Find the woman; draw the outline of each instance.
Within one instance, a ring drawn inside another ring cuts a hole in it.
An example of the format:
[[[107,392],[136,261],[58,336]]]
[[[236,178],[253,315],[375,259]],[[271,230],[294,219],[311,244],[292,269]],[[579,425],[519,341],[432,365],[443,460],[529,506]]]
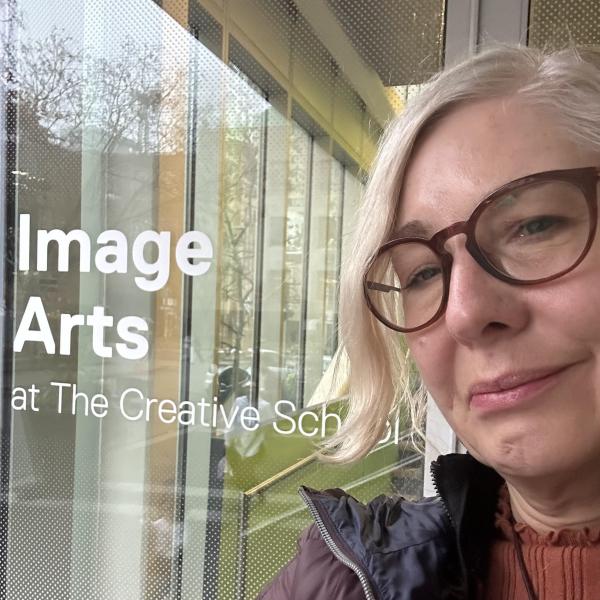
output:
[[[600,318],[600,235],[596,235],[600,165],[600,53],[572,48],[551,54],[520,47],[500,47],[486,51],[437,76],[386,132],[366,193],[352,259],[342,281],[342,334],[351,367],[351,408],[345,431],[333,443],[339,460],[362,457],[382,435],[386,417],[406,386],[409,358],[401,346],[403,338],[424,383],[469,454],[441,456],[431,469],[439,496],[412,504],[400,498],[378,498],[366,507],[340,491],[300,490],[316,521],[302,536],[299,553],[261,596],[264,600],[303,599],[529,599],[600,599]]]

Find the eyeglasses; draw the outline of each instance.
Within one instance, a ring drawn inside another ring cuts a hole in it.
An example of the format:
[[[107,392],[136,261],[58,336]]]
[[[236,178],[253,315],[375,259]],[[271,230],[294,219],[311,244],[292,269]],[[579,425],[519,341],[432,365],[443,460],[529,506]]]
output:
[[[455,223],[434,234],[431,238],[405,237],[390,240],[381,246],[371,261],[363,277],[363,288],[367,304],[377,319],[393,330],[405,333],[418,331],[432,324],[444,314],[449,295],[452,255],[444,248],[448,239],[459,234],[466,234],[466,249],[477,263],[488,273],[500,280],[515,285],[531,285],[551,281],[571,271],[584,259],[593,242],[597,226],[597,183],[600,176],[600,166],[571,169],[547,171],[523,177],[503,185],[483,199],[467,220]]]

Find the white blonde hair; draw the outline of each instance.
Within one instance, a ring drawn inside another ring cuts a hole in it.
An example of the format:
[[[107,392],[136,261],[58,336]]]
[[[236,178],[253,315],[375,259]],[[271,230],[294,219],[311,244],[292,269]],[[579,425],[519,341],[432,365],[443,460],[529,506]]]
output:
[[[381,324],[368,309],[363,296],[362,281],[367,265],[379,246],[387,240],[393,231],[405,170],[416,142],[426,128],[457,106],[479,100],[517,95],[528,103],[553,112],[558,126],[566,131],[571,138],[582,145],[600,148],[600,50],[573,47],[551,52],[520,46],[496,45],[473,56],[461,63],[434,76],[398,117],[389,124],[381,140],[359,212],[350,257],[343,267],[340,296],[340,336],[349,360],[349,406],[344,425],[339,433],[326,442],[324,450],[329,460],[342,462],[361,458],[384,436],[387,419],[396,407],[407,407],[416,430],[421,432],[425,393],[415,381],[402,336]]]

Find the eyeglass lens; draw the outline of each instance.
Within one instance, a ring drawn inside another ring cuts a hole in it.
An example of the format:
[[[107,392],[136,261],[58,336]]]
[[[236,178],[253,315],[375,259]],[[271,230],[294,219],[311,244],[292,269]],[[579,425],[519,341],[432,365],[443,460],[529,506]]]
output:
[[[542,181],[516,189],[494,199],[478,216],[474,231],[475,242],[488,264],[487,270],[494,275],[503,275],[517,282],[531,282],[553,276],[567,270],[579,260],[586,247],[591,227],[591,219],[585,195],[579,187],[566,181]],[[421,327],[433,319],[443,303],[445,286],[441,257],[429,245],[418,242],[404,242],[393,246],[379,256],[367,274],[367,294],[373,311],[380,320],[401,329],[410,330]]]

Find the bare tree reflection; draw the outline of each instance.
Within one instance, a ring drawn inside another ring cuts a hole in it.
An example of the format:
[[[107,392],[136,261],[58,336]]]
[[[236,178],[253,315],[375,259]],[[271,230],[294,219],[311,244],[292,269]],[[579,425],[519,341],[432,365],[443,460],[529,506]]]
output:
[[[50,143],[78,149],[84,141],[84,127],[95,129],[102,144],[102,152],[109,152],[124,140],[137,152],[152,153],[175,153],[185,150],[187,95],[186,65],[163,65],[161,47],[140,43],[128,36],[109,56],[96,56],[91,49],[79,48],[77,42],[61,29],[55,28],[43,39],[29,38],[16,11],[7,17],[13,24],[11,39],[6,39],[6,33],[1,41],[3,62],[9,66],[2,75],[2,83],[17,92],[15,100],[19,102],[19,110],[26,112],[22,119],[32,118],[47,134]]]

